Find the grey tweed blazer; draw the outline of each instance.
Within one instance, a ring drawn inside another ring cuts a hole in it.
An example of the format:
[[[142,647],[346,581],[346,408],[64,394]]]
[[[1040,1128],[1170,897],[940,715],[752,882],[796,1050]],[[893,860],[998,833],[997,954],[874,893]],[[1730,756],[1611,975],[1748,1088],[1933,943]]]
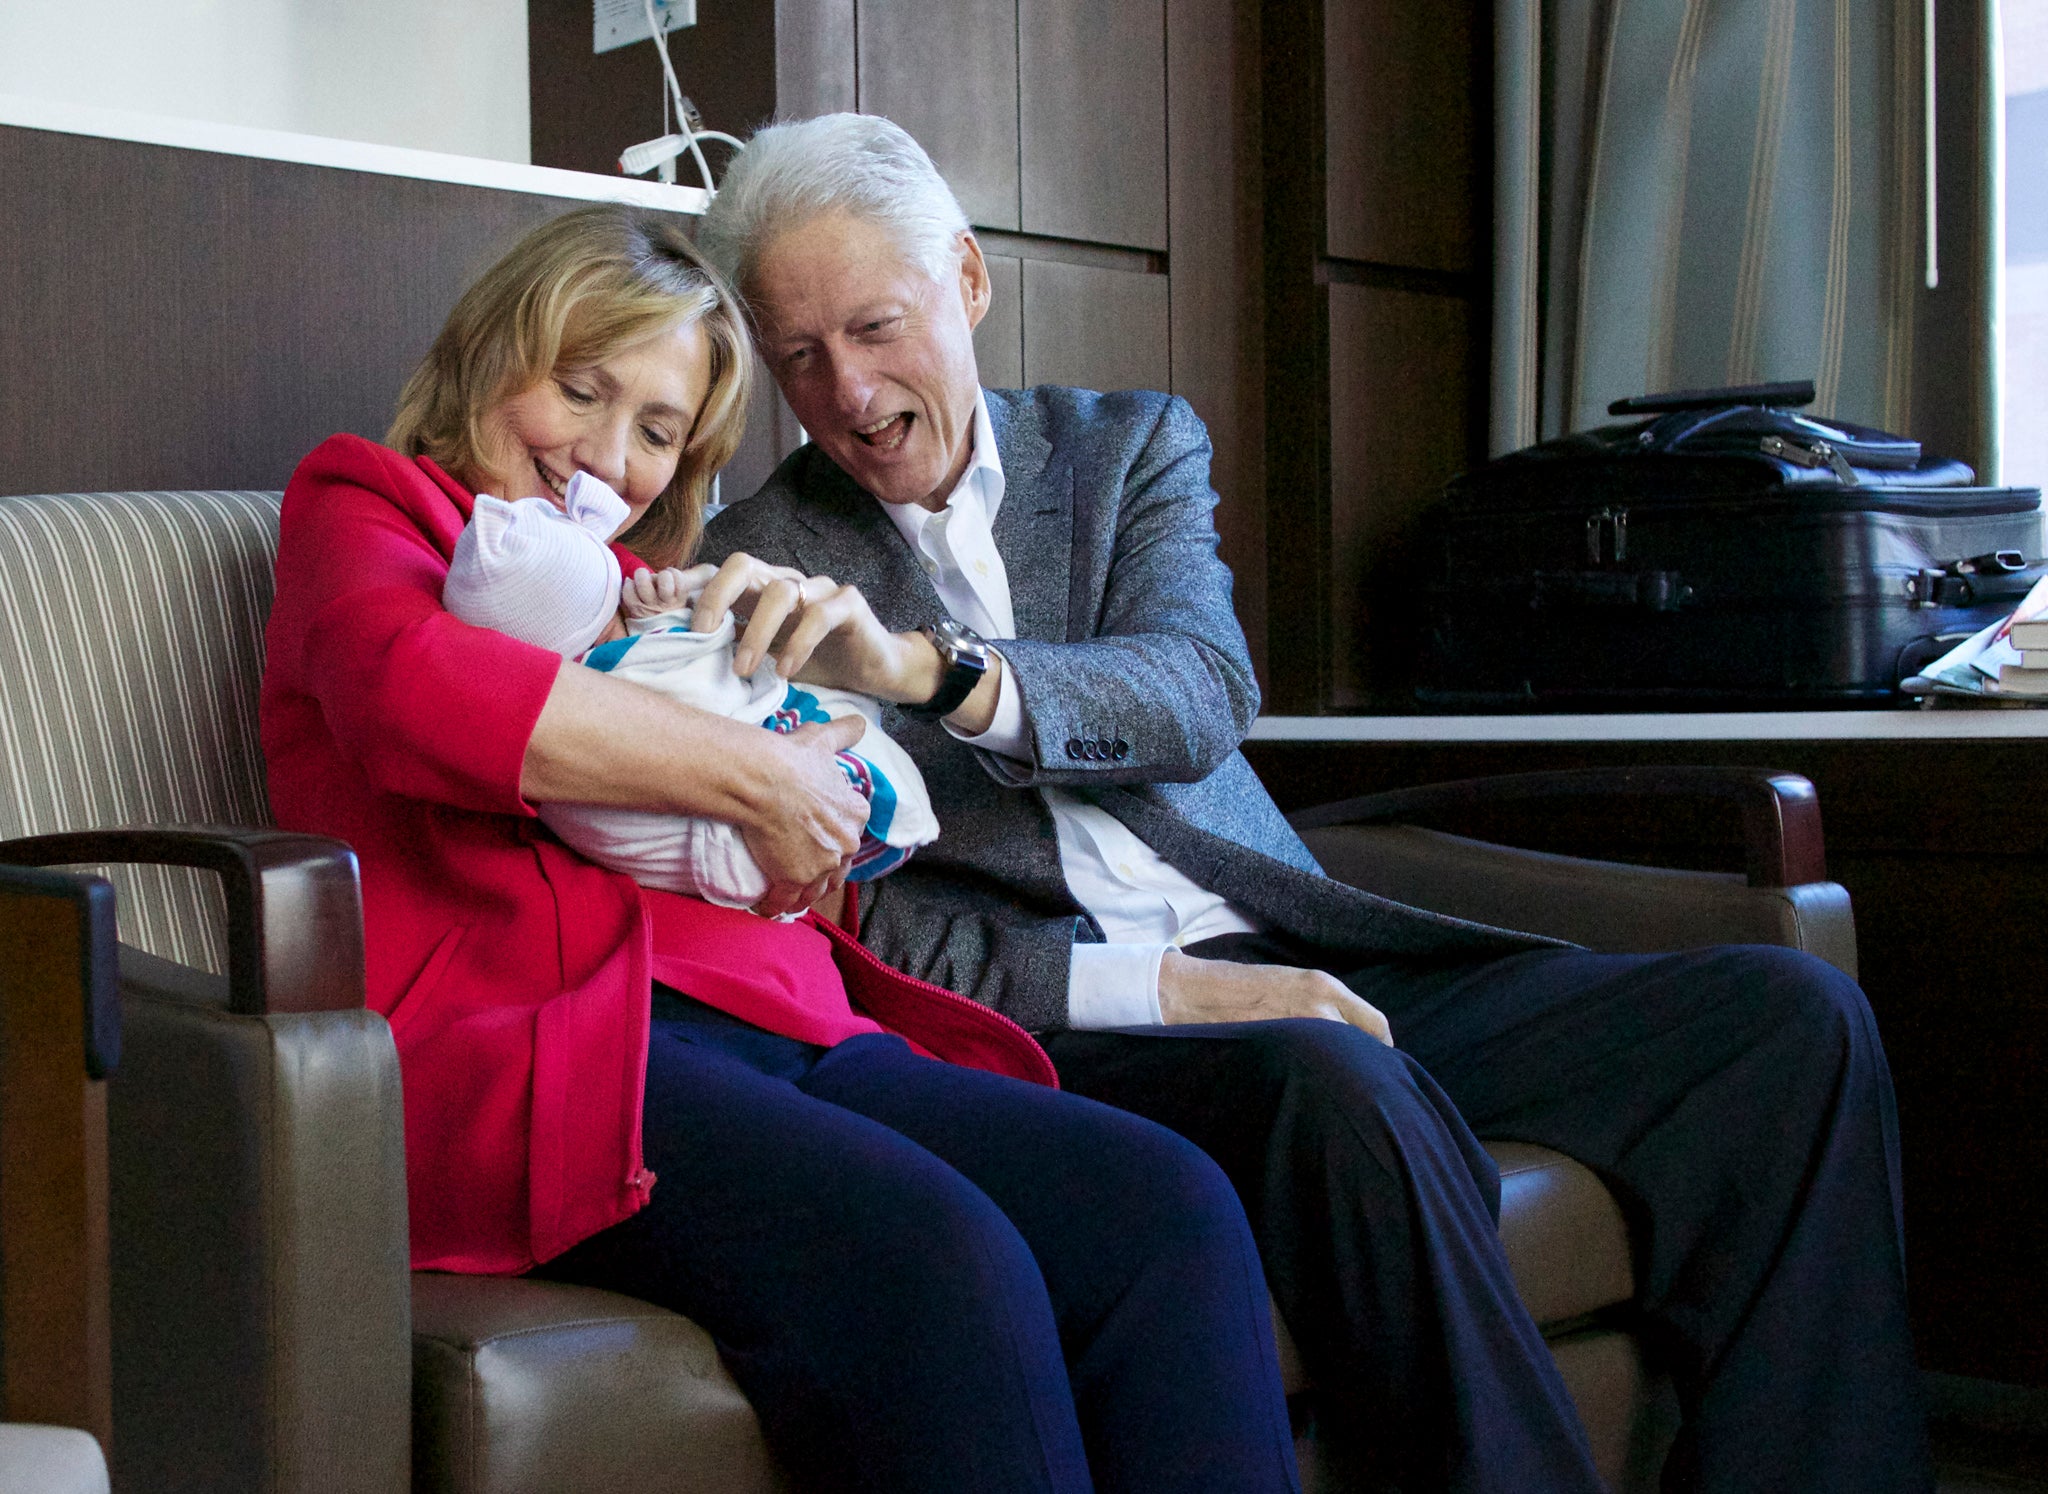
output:
[[[862,940],[890,964],[991,1005],[1035,1032],[1065,1027],[1071,945],[1103,936],[1067,890],[1052,817],[1036,787],[1073,789],[1120,819],[1177,869],[1280,931],[1357,957],[1508,953],[1552,942],[1456,920],[1363,893],[1325,877],[1238,750],[1260,701],[1245,642],[1231,606],[1231,576],[1218,557],[1206,429],[1185,401],[1160,394],[1043,388],[986,394],[1006,483],[993,537],[1008,570],[1018,637],[1000,645],[1030,733],[1029,764],[967,747],[935,724],[887,712],[883,723],[923,771],[941,827],[940,840],[864,892]],[[944,612],[930,580],[880,504],[810,444],[790,456],[756,494],[724,510],[708,527],[701,558],[717,561],[736,551],[856,585],[891,631],[916,628]]]

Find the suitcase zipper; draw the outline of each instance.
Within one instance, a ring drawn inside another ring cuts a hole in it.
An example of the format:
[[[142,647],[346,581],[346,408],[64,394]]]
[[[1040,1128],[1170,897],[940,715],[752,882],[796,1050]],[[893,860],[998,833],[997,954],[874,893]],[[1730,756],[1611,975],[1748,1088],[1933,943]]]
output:
[[[1619,564],[1626,560],[1628,509],[1609,506],[1588,515],[1585,521],[1585,533],[1588,562],[1595,566],[1603,565],[1603,533],[1611,527],[1613,539],[1613,563]]]
[[[1843,485],[1859,485],[1859,478],[1847,459],[1828,442],[1818,441],[1807,447],[1775,434],[1762,436],[1759,445],[1765,455],[1808,469],[1829,468]]]

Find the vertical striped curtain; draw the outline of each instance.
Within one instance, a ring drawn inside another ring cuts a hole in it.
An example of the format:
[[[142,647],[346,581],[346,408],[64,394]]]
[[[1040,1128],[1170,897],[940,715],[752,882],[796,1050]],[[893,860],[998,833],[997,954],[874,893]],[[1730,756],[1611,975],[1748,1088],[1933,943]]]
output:
[[[1809,378],[1817,385],[1816,412],[1905,432],[1914,428],[1916,298],[1929,274],[1927,0],[1500,0],[1498,17],[1497,211],[1493,445],[1499,450],[1603,422],[1609,400],[1645,392]],[[1974,183],[1941,183],[1944,210],[1976,211]]]

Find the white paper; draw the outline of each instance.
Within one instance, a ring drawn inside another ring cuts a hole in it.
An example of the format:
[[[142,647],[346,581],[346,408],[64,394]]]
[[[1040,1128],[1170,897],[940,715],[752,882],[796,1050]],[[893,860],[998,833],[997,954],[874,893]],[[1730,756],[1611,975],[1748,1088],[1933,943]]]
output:
[[[643,0],[594,0],[594,51],[599,54],[638,42],[649,41],[650,34]],[[655,0],[654,11],[664,33],[695,25],[696,0]]]

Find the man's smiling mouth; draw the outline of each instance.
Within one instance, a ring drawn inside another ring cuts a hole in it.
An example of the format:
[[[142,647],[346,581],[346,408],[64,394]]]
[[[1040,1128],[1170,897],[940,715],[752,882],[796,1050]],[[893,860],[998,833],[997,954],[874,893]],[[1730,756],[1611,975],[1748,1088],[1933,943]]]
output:
[[[868,426],[856,428],[853,432],[860,441],[872,449],[891,451],[899,447],[907,437],[914,415],[904,412],[884,418]]]

